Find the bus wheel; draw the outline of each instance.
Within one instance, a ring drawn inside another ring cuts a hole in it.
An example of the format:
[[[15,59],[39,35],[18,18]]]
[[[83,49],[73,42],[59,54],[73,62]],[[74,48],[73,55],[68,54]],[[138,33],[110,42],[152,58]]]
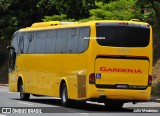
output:
[[[69,104],[68,94],[66,84],[64,82],[61,88],[61,100],[62,106],[67,107]]]
[[[105,108],[108,109],[122,109],[124,103],[119,101],[107,101],[103,104],[105,104]]]
[[[23,82],[20,82],[19,87],[20,95],[20,99],[23,100],[29,100],[30,94],[26,93],[24,93],[24,89]]]

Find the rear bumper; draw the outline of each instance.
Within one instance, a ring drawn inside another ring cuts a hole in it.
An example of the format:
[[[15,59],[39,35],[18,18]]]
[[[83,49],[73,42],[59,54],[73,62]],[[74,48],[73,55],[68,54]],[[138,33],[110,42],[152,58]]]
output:
[[[106,96],[106,99],[118,100],[131,101],[148,101],[150,99],[151,91],[151,87],[147,87],[147,89],[145,90],[134,90],[118,89],[102,89],[93,87],[92,89],[92,86],[90,90],[88,90],[88,98],[98,99],[102,97],[100,96]]]

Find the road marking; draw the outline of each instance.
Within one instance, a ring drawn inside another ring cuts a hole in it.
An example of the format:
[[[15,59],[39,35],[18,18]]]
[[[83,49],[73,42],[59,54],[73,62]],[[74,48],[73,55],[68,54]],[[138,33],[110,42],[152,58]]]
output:
[[[34,105],[26,102],[25,102],[18,102],[18,103],[26,105]]]
[[[86,113],[81,113],[79,114],[86,115],[90,115]]]

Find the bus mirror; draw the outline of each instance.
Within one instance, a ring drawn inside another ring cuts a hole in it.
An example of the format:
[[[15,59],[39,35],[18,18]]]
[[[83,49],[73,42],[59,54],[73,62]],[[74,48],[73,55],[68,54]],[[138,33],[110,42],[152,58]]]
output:
[[[11,46],[7,46],[7,50],[13,49],[14,51],[15,49],[15,48]]]
[[[10,48],[10,46],[7,46],[7,50],[11,49]]]
[[[16,52],[14,50],[13,55],[14,60],[16,57]]]

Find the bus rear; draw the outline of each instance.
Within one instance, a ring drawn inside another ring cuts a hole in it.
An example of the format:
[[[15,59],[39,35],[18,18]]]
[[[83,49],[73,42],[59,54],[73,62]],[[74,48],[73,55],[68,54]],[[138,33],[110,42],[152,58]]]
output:
[[[92,49],[90,53],[93,59],[90,64],[92,68],[93,65],[92,71],[89,76],[89,96],[92,98],[99,98],[104,100],[107,105],[111,105],[109,101],[116,101],[114,100],[120,101],[121,106],[124,102],[131,101],[146,101],[150,99],[151,86],[152,80],[152,30],[150,26],[146,23],[135,22],[131,21],[125,22],[121,22],[115,21],[117,22],[99,22],[95,23],[96,31],[95,35],[97,40],[91,40],[90,45],[93,44]]]

